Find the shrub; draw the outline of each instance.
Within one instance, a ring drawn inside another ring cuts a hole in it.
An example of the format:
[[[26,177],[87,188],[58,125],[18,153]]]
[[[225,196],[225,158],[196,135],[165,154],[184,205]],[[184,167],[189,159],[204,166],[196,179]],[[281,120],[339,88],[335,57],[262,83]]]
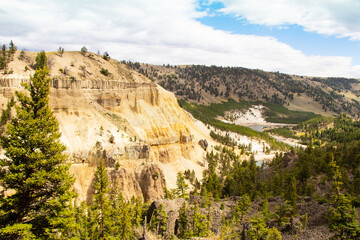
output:
[[[84,45],[81,49],[81,54],[85,56],[86,52],[87,53],[88,50]]]
[[[101,68],[100,73],[104,75],[105,76],[109,76],[110,73],[109,72],[107,69]]]
[[[110,60],[110,56],[108,52],[107,51],[103,53],[103,59],[107,61]]]
[[[120,163],[118,162],[116,162],[115,166],[115,170],[119,170],[120,166]]]
[[[109,142],[113,144],[114,144],[114,136],[112,134],[109,139]]]

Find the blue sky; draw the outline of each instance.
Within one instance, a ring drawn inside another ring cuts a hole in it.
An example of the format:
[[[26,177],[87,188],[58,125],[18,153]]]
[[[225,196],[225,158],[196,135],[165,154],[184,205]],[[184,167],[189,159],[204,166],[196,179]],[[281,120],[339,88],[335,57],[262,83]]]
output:
[[[201,11],[207,11],[209,15],[196,19],[203,24],[210,26],[216,29],[227,31],[236,34],[241,34],[263,36],[271,36],[277,39],[281,42],[288,44],[294,48],[299,50],[308,55],[339,56],[353,57],[353,64],[360,64],[360,41],[354,41],[347,37],[331,36],[314,32],[305,31],[303,27],[296,24],[280,26],[269,26],[249,23],[246,19],[240,19],[232,14],[226,14],[217,11],[225,7],[221,2],[216,2],[212,4],[202,4],[199,2],[200,6],[198,9]]]
[[[128,60],[156,64],[199,64],[225,66],[235,66],[309,76],[332,76],[360,78],[360,0],[204,0],[101,0],[79,0],[75,1],[35,0],[28,1],[12,0],[10,9],[7,0],[0,0],[0,43],[9,43],[12,39],[20,49],[54,51],[60,46],[68,50],[80,50],[83,45],[91,51],[109,52],[111,57],[120,60]]]
[[[272,36],[280,41],[288,44],[294,48],[299,50],[308,55],[339,56],[337,55],[352,57],[354,64],[360,64],[360,41],[353,41],[348,37],[331,36],[323,34],[319,34],[315,32],[305,31],[303,27],[296,24],[280,26],[269,26],[257,24],[250,24],[247,20],[233,14],[225,14],[218,11],[226,6],[220,2],[215,2],[211,4],[204,4],[200,0],[198,9],[201,11],[207,11],[209,15],[197,19],[203,24],[214,28],[237,34],[246,34],[262,36]]]

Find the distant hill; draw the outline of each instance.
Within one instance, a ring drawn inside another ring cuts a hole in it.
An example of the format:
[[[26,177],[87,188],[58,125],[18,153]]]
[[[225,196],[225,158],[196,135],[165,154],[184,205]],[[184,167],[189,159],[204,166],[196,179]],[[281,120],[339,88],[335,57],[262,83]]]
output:
[[[292,110],[308,111],[324,115],[335,115],[344,112],[353,116],[360,114],[360,83],[358,79],[338,78],[323,78],[307,77],[284,74],[277,72],[267,72],[260,70],[255,70],[238,67],[229,67],[205,66],[197,65],[185,66],[155,65],[126,62],[128,66],[148,77],[166,89],[175,93],[177,97],[192,102],[203,104],[217,103],[230,98],[237,100],[242,100],[263,101],[283,105]]]

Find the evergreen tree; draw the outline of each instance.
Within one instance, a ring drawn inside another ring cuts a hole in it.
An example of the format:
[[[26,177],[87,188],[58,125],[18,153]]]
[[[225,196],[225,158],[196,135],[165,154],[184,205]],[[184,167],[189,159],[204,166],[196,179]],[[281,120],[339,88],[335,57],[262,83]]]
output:
[[[5,129],[2,129],[8,122],[11,118],[11,112],[12,106],[13,108],[15,104],[14,97],[11,97],[7,104],[7,108],[2,110],[2,112],[0,122],[0,134],[2,134],[4,130]]]
[[[85,55],[88,51],[88,50],[84,45],[81,49],[81,53],[84,57]]]
[[[251,228],[247,232],[248,237],[251,239],[268,240],[266,239],[277,240],[281,240],[282,238],[281,234],[275,227],[271,228],[268,228],[266,224],[265,220],[262,214],[261,213],[254,216],[251,220]]]
[[[176,193],[180,198],[188,198],[188,194],[187,192],[188,188],[188,184],[186,183],[185,178],[181,172],[178,172],[177,177],[176,186],[177,184]]]
[[[0,60],[0,69],[6,69],[7,63],[6,50],[6,46],[7,45],[3,44],[1,49]]]
[[[64,52],[64,48],[60,46],[58,50],[57,51],[59,56],[62,57],[62,56]]]
[[[210,233],[209,226],[210,224],[205,214],[202,214],[200,210],[197,202],[195,202],[195,203],[191,208],[191,219],[190,219],[192,231],[192,236],[195,237],[207,237]]]
[[[113,226],[113,222],[111,220],[111,207],[109,197],[109,183],[107,171],[105,166],[105,162],[102,158],[97,168],[95,173],[94,186],[94,190],[95,190],[90,207],[90,212],[91,234],[92,238],[97,239],[105,239],[110,233]]]
[[[203,191],[206,189],[206,191],[210,193],[217,199],[219,199],[221,196],[222,188],[219,177],[217,175],[214,169],[209,174],[208,176],[203,179],[203,184],[202,188],[203,190],[201,194],[204,195]]]
[[[280,173],[276,172],[275,173],[271,181],[272,181],[271,184],[272,185],[271,188],[273,192],[273,195],[278,196],[282,196],[283,194],[283,174],[281,171]]]
[[[351,205],[351,201],[342,193],[333,195],[332,206],[329,208],[327,217],[329,230],[334,233],[333,239],[360,239],[360,228],[358,220],[358,216],[355,208]]]
[[[35,60],[36,64],[35,62],[34,68],[37,70],[40,69],[44,69],[42,68],[46,67],[47,63],[47,59],[46,54],[43,50],[42,52],[38,53]]]
[[[264,217],[265,222],[267,222],[271,219],[272,215],[272,213],[270,211],[269,207],[268,198],[265,198],[265,199],[262,205],[261,212]]]
[[[165,236],[167,228],[167,222],[168,216],[164,208],[164,204],[160,204],[158,208],[154,212],[151,220],[151,224],[150,228],[153,229],[159,234],[163,236]]]
[[[249,195],[245,195],[239,199],[238,203],[235,207],[233,215],[235,222],[239,222],[237,221],[243,222],[244,218],[248,211],[251,206],[251,202],[249,197],[247,196]]]
[[[327,216],[329,230],[334,233],[333,239],[360,239],[360,228],[358,220],[358,216],[356,210],[351,204],[351,202],[344,194],[340,193],[340,188],[342,184],[341,178],[342,178],[339,168],[336,163],[333,157],[329,165],[332,173],[332,179],[333,189],[334,193],[332,197],[332,206],[329,208]]]
[[[296,210],[297,193],[296,184],[296,180],[295,176],[292,176],[291,180],[286,193],[285,196],[286,200],[288,200],[290,204],[291,204],[294,209],[295,212]]]
[[[89,239],[89,232],[90,226],[88,214],[88,207],[85,201],[82,201],[78,207],[76,207],[76,216],[75,214],[77,224],[78,224],[77,234],[78,238],[83,239]]]
[[[187,210],[186,202],[184,200],[184,202],[180,209],[179,208],[179,212],[178,231],[178,237],[182,239],[182,238],[186,239],[190,237],[191,237],[191,233],[189,230],[189,218]]]
[[[291,223],[290,220],[293,215],[293,209],[291,205],[286,201],[283,204],[276,206],[274,217],[275,218],[275,222],[277,225],[277,229],[281,230],[281,231],[289,227]]]
[[[52,231],[58,231],[62,227],[55,218],[62,218],[74,194],[69,190],[74,180],[68,173],[69,165],[65,163],[66,158],[63,153],[65,146],[61,144],[60,139],[59,125],[48,105],[48,98],[50,90],[48,74],[48,69],[44,67],[35,71],[28,84],[24,84],[29,93],[15,92],[20,105],[16,105],[16,117],[12,118],[8,124],[5,132],[1,137],[1,145],[5,152],[5,158],[0,159],[1,170],[0,178],[4,191],[12,189],[15,193],[6,197],[2,194],[0,198],[0,228],[13,229],[13,233],[2,231],[1,237],[19,238],[24,237],[20,231],[26,229],[28,234],[32,234],[41,239],[47,239]]]
[[[9,46],[9,52],[10,54],[14,54],[15,53],[17,49],[15,45],[11,39]]]
[[[131,210],[132,214],[132,224],[135,226],[141,226],[142,216],[146,211],[147,210],[143,207],[147,207],[142,203],[142,201],[137,198],[136,198],[133,196],[131,200],[131,204],[130,204],[132,208]]]
[[[109,223],[111,223],[111,226],[109,226],[109,234],[116,239],[134,239],[134,236],[132,228],[134,222],[138,222],[137,216],[135,216],[134,212],[132,208],[132,204],[125,201],[121,193],[113,193],[110,198],[111,202],[111,210],[110,208],[111,213],[109,216]]]

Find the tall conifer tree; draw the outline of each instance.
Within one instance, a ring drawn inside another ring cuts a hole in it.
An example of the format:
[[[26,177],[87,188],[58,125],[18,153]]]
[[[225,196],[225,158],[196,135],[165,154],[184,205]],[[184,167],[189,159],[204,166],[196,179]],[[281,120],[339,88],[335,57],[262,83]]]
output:
[[[5,132],[1,137],[1,145],[5,152],[5,158],[0,159],[0,181],[5,191],[12,191],[7,197],[5,193],[0,196],[0,234],[1,238],[18,239],[31,234],[40,239],[48,239],[49,235],[56,230],[58,232],[61,227],[55,219],[61,216],[69,203],[73,193],[69,191],[74,179],[68,174],[69,165],[65,163],[66,158],[63,152],[66,148],[60,141],[59,125],[48,104],[50,88],[47,67],[43,66],[35,71],[28,84],[24,85],[29,94],[16,92],[18,103],[16,107],[16,117],[12,118],[6,128]]]
[[[111,207],[109,195],[109,184],[108,175],[103,158],[100,163],[95,172],[94,187],[95,192],[93,196],[90,208],[91,209],[90,213],[91,230],[93,239],[105,239],[110,234],[113,224],[111,220]]]

